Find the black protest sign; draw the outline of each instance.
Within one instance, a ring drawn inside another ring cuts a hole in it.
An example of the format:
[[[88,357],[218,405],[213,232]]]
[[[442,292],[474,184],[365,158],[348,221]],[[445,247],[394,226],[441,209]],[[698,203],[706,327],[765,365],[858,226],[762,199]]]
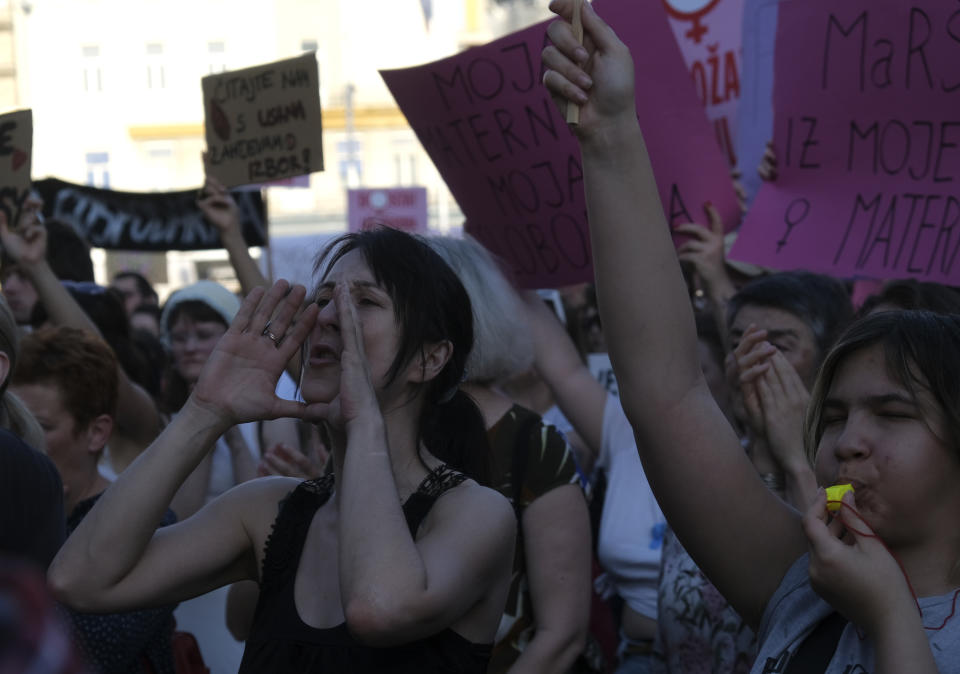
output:
[[[73,184],[57,179],[49,178],[33,182],[34,188],[44,201],[43,214],[71,223],[92,246],[108,249],[151,251],[216,249],[222,246],[218,230],[207,221],[196,203],[198,192],[194,190],[173,192],[139,193],[107,190]],[[231,193],[240,210],[243,234],[248,246],[261,246],[266,244],[266,219],[265,204],[259,192],[235,190]]]

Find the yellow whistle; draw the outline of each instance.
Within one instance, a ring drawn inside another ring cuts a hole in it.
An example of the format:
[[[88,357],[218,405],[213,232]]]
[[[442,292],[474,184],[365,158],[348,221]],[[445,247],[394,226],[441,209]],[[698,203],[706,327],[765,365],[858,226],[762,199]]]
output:
[[[829,511],[834,512],[840,510],[842,498],[845,493],[855,491],[851,483],[831,486],[826,488],[827,508]]]

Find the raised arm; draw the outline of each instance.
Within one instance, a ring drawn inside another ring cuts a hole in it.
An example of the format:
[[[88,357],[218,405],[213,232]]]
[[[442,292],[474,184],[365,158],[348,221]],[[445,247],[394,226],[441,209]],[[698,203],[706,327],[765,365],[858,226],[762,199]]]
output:
[[[216,227],[220,234],[221,242],[228,255],[231,264],[241,285],[244,296],[257,287],[269,288],[270,283],[251,256],[242,232],[239,207],[228,189],[208,172],[197,204],[207,220]]]
[[[751,325],[744,333],[732,354],[739,376],[739,383],[747,415],[747,422],[752,432],[750,455],[754,465],[760,475],[772,475],[774,484],[779,483],[786,501],[800,512],[805,512],[816,495],[817,485],[813,470],[803,446],[803,420],[810,397],[800,377],[781,352],[766,340],[766,332]]]
[[[566,21],[553,22],[548,31],[553,44],[544,50],[545,82],[555,96],[581,103],[579,136],[600,310],[623,404],[634,430],[646,474],[671,525],[700,566],[745,619],[755,625],[789,565],[807,549],[796,513],[765,488],[740,446],[737,437],[713,399],[700,371],[693,316],[635,110],[633,65],[629,51],[587,2],[583,4],[583,24],[587,39],[581,52]],[[569,19],[572,1],[554,0],[550,8]],[[593,79],[588,94],[573,82],[583,74]]]
[[[533,338],[535,354],[535,369],[550,388],[559,407],[596,458],[600,454],[604,409],[607,399],[607,392],[593,376],[582,360],[573,342],[563,328],[556,316],[535,292],[525,292],[522,297],[526,310],[525,323]]]
[[[218,180],[207,172],[204,186],[197,204],[208,221],[218,229],[223,246],[240,283],[242,295],[248,295],[255,287],[270,288],[270,280],[265,277],[251,256],[242,232],[239,209],[229,190]],[[292,357],[287,369],[293,379],[298,380],[300,369],[300,355],[298,351]],[[206,154],[204,160],[206,167]]]
[[[52,323],[78,328],[102,337],[99,329],[56,276],[47,260],[47,234],[45,226],[25,209],[25,218],[30,220],[19,223],[15,230],[11,231],[4,215],[0,211],[0,238],[4,250],[30,280]],[[161,416],[152,398],[142,387],[130,380],[122,367],[118,365],[119,386],[116,432],[126,437],[141,451],[160,433],[162,425]]]
[[[726,307],[729,300],[736,293],[736,289],[727,271],[725,257],[724,224],[719,213],[715,207],[709,204],[704,209],[710,228],[698,223],[680,224],[674,231],[690,236],[689,240],[681,244],[677,250],[678,259],[692,267],[709,302],[711,312],[720,335],[725,336],[727,332],[726,319]]]
[[[211,354],[188,401],[162,434],[107,490],[57,554],[49,572],[50,582],[63,602],[81,611],[114,611],[170,603],[237,580],[257,578],[258,556],[280,500],[291,487],[291,481],[283,479],[254,480],[231,490],[182,523],[156,529],[175,491],[229,426],[254,419],[307,415],[306,405],[276,398],[274,391],[278,377],[291,352],[299,348],[315,318],[316,306],[309,307],[296,322],[292,321],[306,291],[300,285],[289,291],[286,282],[280,281],[266,295],[258,288],[245,300],[226,334]],[[283,337],[277,348],[261,331],[273,314],[271,329]]]

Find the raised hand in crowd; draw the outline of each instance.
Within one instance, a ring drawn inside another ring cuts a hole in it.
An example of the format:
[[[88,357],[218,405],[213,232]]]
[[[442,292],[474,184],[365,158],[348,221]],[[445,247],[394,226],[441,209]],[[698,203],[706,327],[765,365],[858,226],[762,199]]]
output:
[[[230,191],[207,170],[204,185],[197,200],[197,205],[204,214],[205,218],[219,231],[222,244],[228,254],[229,260],[237,275],[243,294],[247,294],[255,287],[269,287],[270,283],[251,256],[242,232],[240,210]],[[206,152],[203,156],[205,168],[208,168]]]
[[[888,556],[902,555],[904,578],[891,589],[886,585],[896,574],[858,574],[857,583],[845,583],[848,566],[821,546],[823,529],[799,528],[800,515],[766,488],[710,394],[698,365],[692,314],[633,104],[633,89],[623,82],[633,69],[629,53],[587,2],[582,11],[586,50],[581,53],[569,23],[573,0],[553,0],[550,8],[567,20],[552,23],[548,32],[553,46],[544,49],[545,82],[553,94],[581,105],[580,143],[599,305],[624,408],[633,426],[645,472],[666,515],[694,559],[749,625],[761,626],[758,664],[803,657],[808,634],[832,615],[855,621],[868,634],[865,640],[844,619],[827,651],[835,669],[865,667],[877,672],[938,671],[935,650],[942,666],[951,663],[958,628],[949,607],[956,601],[958,544],[946,534],[960,507],[956,440],[946,444],[928,425],[956,407],[956,394],[942,384],[942,358],[939,375],[926,354],[930,349],[956,353],[956,321],[947,317],[882,313],[850,328],[824,362],[811,404],[817,475],[821,485],[848,479],[865,495],[855,503],[890,550],[869,550],[890,569]],[[868,396],[879,391],[901,401],[880,413]],[[901,461],[915,470],[918,483],[906,482],[888,466]],[[930,603],[917,604],[904,588],[907,578]],[[884,596],[862,607],[867,615],[850,608],[868,593]],[[936,402],[921,403],[914,387],[936,391]],[[585,75],[592,79],[589,96],[573,82]],[[830,532],[831,546],[844,545],[840,526]],[[823,498],[813,504],[823,527],[826,504]],[[824,601],[813,588],[830,588]],[[950,359],[951,378],[959,365]]]
[[[561,410],[570,421],[592,454],[592,461],[601,453],[604,408],[607,403],[608,393],[587,368],[574,344],[555,315],[535,291],[526,291],[521,295],[525,309],[523,324],[533,338],[535,359],[534,364],[537,372],[550,388]]]
[[[191,404],[220,418],[223,434],[231,426],[245,422],[283,417],[305,417],[305,404],[280,398],[275,393],[284,355],[295,350],[303,340],[311,326],[307,324],[312,311],[309,305],[302,319],[295,321],[294,316],[299,311],[306,290],[301,286],[290,286],[286,281],[278,281],[267,293],[253,291],[241,305],[234,319],[209,356],[188,400]],[[269,332],[279,336],[275,339],[268,339],[259,323],[269,327]],[[278,295],[284,298],[278,302]]]
[[[816,493],[816,480],[803,443],[805,413],[810,397],[798,373],[776,346],[767,341],[767,332],[751,325],[744,333],[736,347],[731,353],[746,413],[746,420],[752,432],[751,458],[761,476],[773,475],[778,476],[770,486],[783,493],[787,501],[801,512],[805,512]]]
[[[46,263],[47,233],[39,214],[41,203],[37,198],[27,197],[19,211],[18,221],[10,228],[6,212],[17,213],[16,205],[10,197],[4,199],[4,209],[0,209],[0,242],[6,255],[13,261],[29,266]]]
[[[776,151],[772,141],[768,141],[763,157],[761,159],[761,163],[758,167],[758,175],[765,181],[771,182],[776,181],[778,174],[778,164]]]
[[[34,211],[25,207],[21,211],[21,221],[14,230],[9,227],[4,213],[0,212],[0,242],[5,253],[33,285],[52,323],[81,329],[102,337],[98,328],[56,276],[47,261],[47,230]],[[112,446],[111,460],[121,469],[130,463],[161,431],[162,418],[152,397],[140,386],[132,381],[122,367],[118,366],[119,390],[115,435],[119,436]]]
[[[229,189],[210,173],[206,152],[203,156],[205,170],[205,182],[197,201],[198,206],[208,221],[218,229],[223,246],[240,283],[242,293],[245,295],[257,287],[269,288],[271,282],[262,272],[258,264],[251,256],[242,231],[240,210]],[[299,376],[300,366],[300,353],[295,353],[287,369],[288,373],[295,378]]]
[[[262,477],[273,475],[292,477],[303,479],[312,479],[322,475],[323,465],[318,457],[310,456],[282,443],[277,443],[267,448],[262,457],[257,467],[257,475]]]
[[[209,359],[186,404],[148,450],[110,486],[61,550],[54,564],[50,581],[68,603],[88,610],[117,611],[162,601],[176,602],[243,577],[257,578],[255,559],[242,560],[237,555],[250,544],[247,533],[226,523],[239,523],[255,498],[244,499],[243,486],[256,495],[272,489],[270,483],[246,482],[194,516],[153,534],[154,527],[183,480],[193,471],[221,435],[239,422],[282,416],[304,417],[307,409],[304,404],[275,397],[276,382],[288,356],[304,338],[316,314],[316,307],[307,308],[299,322],[292,321],[305,292],[302,286],[289,291],[286,282],[280,282],[267,294],[257,289],[245,300],[228,330]],[[274,312],[273,326],[281,334],[288,333],[278,348],[260,332]],[[262,513],[264,520],[271,520],[274,514]]]
[[[677,248],[677,255],[680,261],[692,269],[695,289],[703,293],[708,300],[721,334],[725,334],[725,310],[727,301],[735,294],[736,288],[727,271],[725,256],[724,224],[718,211],[712,204],[707,204],[704,209],[710,227],[697,223],[682,224],[673,229],[677,233],[690,237]]]

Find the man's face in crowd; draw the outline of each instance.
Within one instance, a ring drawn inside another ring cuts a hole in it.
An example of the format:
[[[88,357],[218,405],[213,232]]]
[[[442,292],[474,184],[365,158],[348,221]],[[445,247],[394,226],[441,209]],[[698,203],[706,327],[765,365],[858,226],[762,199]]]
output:
[[[780,351],[797,372],[807,388],[811,388],[817,372],[818,348],[815,336],[811,328],[794,314],[779,308],[753,305],[744,305],[737,314],[730,328],[730,338],[731,348],[735,349],[744,333],[751,324],[767,332],[766,340]]]
[[[145,298],[139,291],[135,279],[130,277],[121,277],[113,281],[111,286],[119,292],[123,299],[124,303],[124,307],[129,318],[138,306],[144,302]]]
[[[729,338],[731,351],[736,348],[741,338],[751,324],[767,332],[766,340],[781,352],[800,377],[808,391],[812,388],[817,372],[819,350],[813,330],[803,321],[794,314],[779,308],[756,305],[745,305],[740,309],[730,327]],[[734,370],[728,380],[733,392],[733,414],[740,419],[746,419],[746,412],[737,374]]]

